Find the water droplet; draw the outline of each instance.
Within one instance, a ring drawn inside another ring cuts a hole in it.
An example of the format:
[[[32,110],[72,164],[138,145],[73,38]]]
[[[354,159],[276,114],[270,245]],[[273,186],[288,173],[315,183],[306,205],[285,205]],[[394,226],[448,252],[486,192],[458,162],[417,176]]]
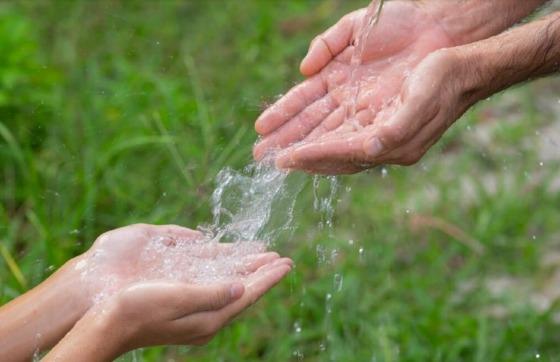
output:
[[[540,357],[541,357],[539,353],[538,352],[535,356],[536,359],[540,359]]]
[[[333,279],[334,290],[335,292],[339,292],[342,290],[343,286],[343,275],[339,273],[335,273]]]
[[[381,174],[383,178],[387,177],[388,173],[388,170],[384,167],[382,167],[381,172]]]
[[[297,360],[303,360],[304,356],[303,352],[299,350],[295,350],[292,354]]]
[[[339,253],[337,249],[332,249],[330,255],[330,259],[331,263],[335,263],[338,257]]]
[[[302,330],[301,323],[298,321],[296,321],[294,324],[294,329],[295,333],[299,334],[299,332],[300,334]]]

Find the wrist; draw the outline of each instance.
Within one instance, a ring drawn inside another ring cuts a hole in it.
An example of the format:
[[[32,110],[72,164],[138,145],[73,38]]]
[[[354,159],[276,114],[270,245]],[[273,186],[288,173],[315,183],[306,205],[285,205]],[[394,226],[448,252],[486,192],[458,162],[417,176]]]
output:
[[[529,15],[540,6],[544,4],[548,0],[526,0],[522,1],[514,0],[495,0],[491,1],[483,0],[477,0],[457,1],[453,0],[441,1],[434,1],[430,0],[422,3],[422,7],[443,29],[455,45],[467,44],[476,41],[481,40],[500,33],[522,20]]]
[[[64,360],[77,360],[87,362],[91,362],[112,361],[127,351],[123,343],[123,337],[119,328],[119,324],[115,322],[115,313],[111,307],[107,305],[100,305],[92,308],[78,321],[72,329],[49,353],[44,360],[46,362]]]
[[[56,287],[59,292],[68,302],[69,307],[78,315],[78,319],[82,317],[92,306],[92,300],[88,288],[83,285],[81,270],[85,262],[84,256],[79,256],[69,260],[53,275]]]
[[[80,287],[80,275],[76,272],[72,260],[58,270],[45,281],[28,292],[2,307],[0,311],[2,322],[2,328],[0,328],[0,361],[9,357],[14,360],[26,359],[35,351],[49,348],[62,338],[84,314],[88,308],[86,301]]]

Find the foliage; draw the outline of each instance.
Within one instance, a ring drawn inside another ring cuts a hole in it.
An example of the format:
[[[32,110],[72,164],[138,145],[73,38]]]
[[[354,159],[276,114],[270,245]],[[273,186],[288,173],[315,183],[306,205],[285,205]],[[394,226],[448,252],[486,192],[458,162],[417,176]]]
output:
[[[126,2],[77,0],[2,3],[0,7],[0,270],[0,299],[4,303],[41,281],[66,260],[84,251],[101,232],[132,222],[175,223],[191,226],[210,220],[209,201],[215,175],[223,166],[241,167],[251,161],[250,150],[256,136],[251,127],[263,104],[298,80],[297,66],[311,38],[345,13],[364,4],[358,1],[132,1]],[[298,211],[298,228],[293,237],[277,243],[277,250],[295,259],[297,267],[289,278],[205,348],[151,348],[136,353],[148,361],[171,358],[207,361],[296,360],[377,361],[502,360],[507,361],[554,360],[560,356],[557,303],[538,307],[534,300],[553,293],[554,268],[542,261],[555,250],[560,212],[559,163],[555,157],[542,162],[541,146],[549,141],[544,131],[558,115],[541,104],[558,79],[512,90],[485,103],[464,117],[420,164],[407,168],[391,167],[385,177],[380,170],[343,178],[332,231],[318,227],[322,214]],[[314,197],[309,184],[298,198],[298,210],[309,210]],[[496,280],[509,281],[511,288],[496,288]]]

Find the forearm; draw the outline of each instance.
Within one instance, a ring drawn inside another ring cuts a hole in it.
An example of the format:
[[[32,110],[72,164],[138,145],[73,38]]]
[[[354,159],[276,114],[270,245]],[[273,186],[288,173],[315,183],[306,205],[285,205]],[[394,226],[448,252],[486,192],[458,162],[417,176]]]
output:
[[[485,40],[459,47],[454,50],[464,72],[466,80],[463,89],[477,99],[484,99],[491,95],[515,84],[556,72],[560,70],[560,11],[545,17]]]
[[[72,329],[48,354],[43,360],[44,362],[55,361],[67,361],[100,362],[112,361],[127,350],[120,344],[124,335],[120,332],[121,326],[116,326],[111,323],[112,311],[97,309],[91,309],[75,325]]]
[[[432,16],[437,20],[448,34],[455,44],[459,45],[481,40],[500,33],[522,20],[548,1],[549,0],[425,0],[424,5]]]
[[[83,314],[87,308],[83,299],[79,297],[79,276],[73,268],[73,263],[69,262],[44,282],[32,290],[4,306],[0,310],[0,360],[13,361],[30,360],[33,353],[51,347],[63,336]]]

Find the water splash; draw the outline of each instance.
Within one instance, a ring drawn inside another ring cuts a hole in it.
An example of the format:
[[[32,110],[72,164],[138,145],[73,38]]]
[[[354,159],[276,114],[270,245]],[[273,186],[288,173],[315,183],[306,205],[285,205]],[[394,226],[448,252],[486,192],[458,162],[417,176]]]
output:
[[[289,237],[294,230],[294,209],[297,197],[305,184],[306,176],[299,174],[290,175],[266,163],[253,163],[239,171],[227,168],[220,171],[216,178],[216,187],[212,195],[213,223],[198,227],[203,233],[203,237],[184,239],[162,235],[155,235],[139,246],[138,270],[114,271],[114,261],[110,262],[111,252],[98,247],[88,258],[80,261],[76,267],[80,272],[87,285],[92,285],[92,298],[95,303],[102,302],[122,288],[137,282],[166,279],[198,284],[208,284],[242,279],[247,276],[248,268],[256,255],[264,253],[280,236]],[[328,202],[325,207],[331,207]]]
[[[313,181],[313,192],[314,200],[313,205],[316,212],[320,213],[321,219],[319,226],[321,228],[327,228],[332,231],[334,213],[337,201],[336,197],[338,193],[340,183],[338,178],[334,176],[323,177],[319,176],[314,176]],[[326,196],[321,196],[321,182],[323,179],[327,181],[328,185],[328,192]]]
[[[212,195],[213,225],[199,227],[207,234],[210,239],[217,241],[261,241],[268,245],[273,242],[281,232],[292,230],[293,222],[293,212],[297,196],[303,186],[303,182],[297,182],[292,187],[288,187],[288,174],[275,168],[267,163],[262,162],[251,164],[241,171],[237,171],[230,168],[221,169],[216,178],[216,188]]]

